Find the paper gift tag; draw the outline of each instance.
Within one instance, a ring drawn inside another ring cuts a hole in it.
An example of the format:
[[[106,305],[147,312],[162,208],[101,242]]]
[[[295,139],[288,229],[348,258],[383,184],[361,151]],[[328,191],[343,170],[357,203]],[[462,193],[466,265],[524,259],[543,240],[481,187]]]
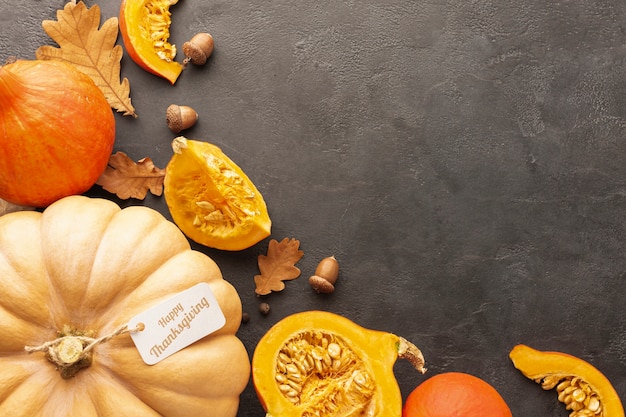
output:
[[[224,326],[226,320],[210,287],[207,283],[200,283],[155,306],[132,318],[128,324],[128,328],[143,328],[143,330],[130,333],[132,339],[145,363],[149,365],[155,364],[204,337],[218,330]]]

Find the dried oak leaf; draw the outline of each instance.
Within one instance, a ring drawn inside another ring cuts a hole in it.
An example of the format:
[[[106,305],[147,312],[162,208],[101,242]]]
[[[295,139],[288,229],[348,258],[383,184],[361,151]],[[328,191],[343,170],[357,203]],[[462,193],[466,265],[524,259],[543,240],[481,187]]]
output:
[[[122,199],[134,198],[139,199],[144,199],[148,191],[157,196],[162,195],[165,170],[155,166],[150,158],[143,158],[136,163],[123,152],[117,152],[110,156],[108,165],[103,173],[95,184],[102,186],[104,190],[115,194]]]
[[[91,78],[104,94],[111,107],[125,115],[137,117],[135,110],[131,103],[129,81],[125,77],[120,83],[120,64],[123,53],[122,46],[116,45],[119,27],[117,17],[112,17],[105,21],[99,30],[101,17],[99,5],[95,5],[88,9],[82,1],[77,3],[73,2],[67,3],[63,10],[57,10],[57,21],[51,20],[43,20],[42,25],[44,30],[53,40],[57,42],[60,48],[48,45],[40,46],[36,51],[36,58],[44,60],[58,60],[67,62],[72,64]]]
[[[299,249],[300,242],[295,239],[284,238],[280,243],[273,238],[269,243],[267,255],[258,255],[258,266],[261,274],[254,277],[256,285],[255,293],[259,295],[264,295],[268,294],[272,291],[280,291],[285,288],[284,281],[297,278],[301,272],[295,265],[305,253]]]

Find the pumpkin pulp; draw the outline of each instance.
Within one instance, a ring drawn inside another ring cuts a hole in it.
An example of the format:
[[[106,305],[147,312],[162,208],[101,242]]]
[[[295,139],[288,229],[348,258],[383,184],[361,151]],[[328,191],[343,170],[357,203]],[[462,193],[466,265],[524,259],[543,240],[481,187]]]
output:
[[[172,145],[174,153],[166,168],[164,183],[164,195],[173,220],[189,238],[205,246],[225,250],[242,250],[254,245],[270,234],[271,222],[265,202],[260,192],[242,169],[229,158],[215,145],[205,142],[189,140],[181,136],[173,140]]]
[[[559,401],[564,403],[567,410],[571,410],[570,417],[584,417],[588,416],[607,417],[624,417],[624,409],[619,397],[609,380],[597,369],[589,363],[579,358],[565,353],[540,351],[521,344],[514,347],[509,355],[516,369],[520,370],[524,376],[540,384],[544,390],[556,389]]]
[[[183,69],[182,65],[174,60],[176,55],[176,47],[169,42],[170,35],[171,17],[170,6],[176,4],[179,0],[123,0],[120,9],[120,18],[119,27],[127,51],[132,60],[145,70],[153,74],[166,79],[172,84],[176,82]]]
[[[277,323],[265,334],[256,347],[252,361],[253,382],[260,401],[269,416],[277,417],[284,416],[318,417],[332,415],[400,416],[402,400],[398,385],[393,375],[393,367],[398,357],[409,359],[420,372],[425,372],[423,356],[416,346],[402,338],[393,334],[364,328],[341,316],[321,311],[309,311],[289,316]]]

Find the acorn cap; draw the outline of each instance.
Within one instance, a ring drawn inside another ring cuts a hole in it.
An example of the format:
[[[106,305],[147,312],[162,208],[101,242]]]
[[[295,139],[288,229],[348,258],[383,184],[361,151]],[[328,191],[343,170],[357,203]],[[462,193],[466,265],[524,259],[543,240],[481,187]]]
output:
[[[335,287],[332,283],[325,279],[316,275],[312,275],[309,279],[309,283],[314,290],[318,293],[330,293],[334,292]]]

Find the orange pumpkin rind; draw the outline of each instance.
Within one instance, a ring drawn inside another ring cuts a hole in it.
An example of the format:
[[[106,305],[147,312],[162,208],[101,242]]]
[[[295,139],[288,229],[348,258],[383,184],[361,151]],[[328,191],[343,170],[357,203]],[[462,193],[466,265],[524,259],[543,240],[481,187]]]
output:
[[[620,398],[611,383],[599,370],[589,363],[579,358],[562,352],[540,351],[525,345],[521,344],[514,347],[509,355],[516,369],[520,370],[523,375],[541,385],[544,390],[556,389],[559,401],[564,403],[567,410],[571,410],[570,417],[596,416],[601,417],[624,417],[624,410]]]

